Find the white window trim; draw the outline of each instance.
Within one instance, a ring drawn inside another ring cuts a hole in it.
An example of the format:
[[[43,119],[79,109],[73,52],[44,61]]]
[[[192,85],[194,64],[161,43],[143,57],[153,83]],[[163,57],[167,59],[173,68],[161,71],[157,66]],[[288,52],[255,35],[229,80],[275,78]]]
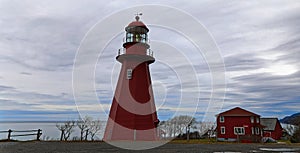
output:
[[[245,135],[245,128],[243,127],[234,127],[234,134],[237,135]],[[237,134],[236,129],[243,129],[241,130],[242,132],[243,133],[238,133]]]
[[[224,116],[220,116],[220,123],[224,123],[225,121],[225,117]]]
[[[259,135],[260,133],[260,129],[257,127],[255,127],[255,131],[256,135]]]
[[[257,123],[261,122],[259,121],[259,117],[256,117],[256,123]]]
[[[254,117],[252,116],[250,117],[251,123],[254,123]]]
[[[254,135],[255,134],[254,127],[251,127],[252,135]]]
[[[221,126],[220,128],[221,134],[225,134],[226,132],[225,126]],[[222,129],[224,129],[224,133],[223,130]]]

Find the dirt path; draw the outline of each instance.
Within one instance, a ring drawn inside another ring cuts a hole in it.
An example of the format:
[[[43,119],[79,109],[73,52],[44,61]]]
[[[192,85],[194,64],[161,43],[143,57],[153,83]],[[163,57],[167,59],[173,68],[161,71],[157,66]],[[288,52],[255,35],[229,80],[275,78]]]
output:
[[[99,153],[104,152],[102,153],[117,152],[134,152],[157,153],[162,153],[185,152],[231,152],[292,152],[296,153],[300,152],[300,145],[271,144],[210,144],[167,144],[157,148],[148,150],[138,151],[125,150],[111,146],[105,143],[101,142],[40,142],[9,142],[11,143],[4,142],[0,142],[0,153]]]

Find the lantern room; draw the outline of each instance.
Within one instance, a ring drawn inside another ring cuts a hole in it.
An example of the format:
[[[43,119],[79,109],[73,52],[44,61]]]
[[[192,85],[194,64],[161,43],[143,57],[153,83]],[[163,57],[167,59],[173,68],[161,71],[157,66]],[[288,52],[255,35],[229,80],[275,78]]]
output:
[[[126,50],[126,54],[140,54],[145,55],[148,48],[149,49],[150,47],[148,43],[148,37],[147,32],[148,34],[149,30],[143,22],[139,21],[139,17],[138,15],[135,17],[136,21],[131,22],[125,29],[126,32],[123,45],[124,49]]]

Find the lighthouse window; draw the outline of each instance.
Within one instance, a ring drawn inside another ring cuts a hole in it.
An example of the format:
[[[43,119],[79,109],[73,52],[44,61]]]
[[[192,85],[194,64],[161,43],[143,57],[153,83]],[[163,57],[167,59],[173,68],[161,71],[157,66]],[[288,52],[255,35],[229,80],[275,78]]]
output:
[[[132,79],[132,69],[127,69],[127,79]]]
[[[137,34],[135,36],[136,41],[135,39],[135,42],[140,42],[140,36],[141,35]]]
[[[133,42],[133,34],[131,33],[127,33],[126,36],[126,42]]]
[[[137,34],[129,33],[129,31],[126,35],[126,42],[139,42],[146,43],[147,41],[147,34],[142,33],[144,34],[135,33]]]
[[[147,41],[147,34],[141,34],[141,42],[146,43]]]

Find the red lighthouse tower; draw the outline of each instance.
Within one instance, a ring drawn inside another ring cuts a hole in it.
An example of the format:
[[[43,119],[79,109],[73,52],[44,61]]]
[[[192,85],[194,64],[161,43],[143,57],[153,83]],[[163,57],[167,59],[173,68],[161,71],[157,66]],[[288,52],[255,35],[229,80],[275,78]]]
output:
[[[145,24],[139,20],[139,14],[134,18],[137,20],[132,22],[125,28],[126,34],[123,45],[123,49],[119,50],[118,56],[116,58],[122,65],[112,104],[103,139],[106,141],[118,140],[149,141],[157,140],[157,132],[156,128],[159,122],[156,111],[149,69],[149,65],[155,61],[153,54],[148,43],[148,39],[147,34],[149,30]]]

